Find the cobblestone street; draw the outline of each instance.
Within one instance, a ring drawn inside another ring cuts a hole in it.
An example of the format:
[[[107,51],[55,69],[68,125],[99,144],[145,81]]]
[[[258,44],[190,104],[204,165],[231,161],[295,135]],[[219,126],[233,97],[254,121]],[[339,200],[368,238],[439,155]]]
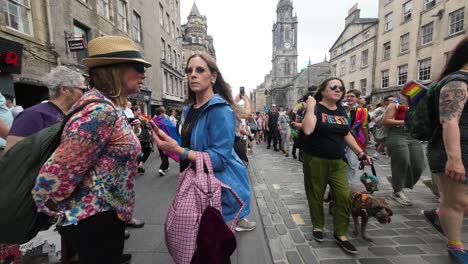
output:
[[[373,238],[373,242],[368,242],[359,237],[349,236],[353,244],[358,247],[359,252],[357,256],[346,254],[333,239],[333,231],[332,218],[328,214],[328,204],[324,205],[326,220],[324,243],[317,243],[312,236],[312,226],[303,184],[302,164],[298,161],[291,158],[285,158],[281,153],[266,149],[265,144],[255,146],[254,152],[250,157],[249,171],[263,224],[274,263],[312,263],[331,264],[360,263],[366,264],[377,263],[392,263],[396,264],[410,263],[414,264],[433,263],[450,263],[447,253],[444,238],[437,234],[423,218],[420,212],[422,209],[435,208],[438,204],[437,198],[420,181],[413,190],[407,190],[408,197],[413,200],[413,206],[406,207],[399,204],[390,197],[392,189],[390,184],[384,177],[391,174],[389,159],[385,157],[376,162],[376,169],[380,182],[379,186],[380,190],[374,196],[385,198],[394,211],[391,224],[381,225],[373,217],[369,221],[367,235]],[[358,171],[354,186],[363,188],[358,176],[363,173]],[[467,242],[468,236],[468,228],[465,223],[463,239]],[[427,168],[422,178],[430,176]]]

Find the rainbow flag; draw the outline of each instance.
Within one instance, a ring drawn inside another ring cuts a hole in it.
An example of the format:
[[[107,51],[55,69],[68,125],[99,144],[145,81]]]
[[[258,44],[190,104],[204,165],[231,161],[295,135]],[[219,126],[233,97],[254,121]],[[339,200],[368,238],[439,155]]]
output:
[[[158,127],[160,129],[164,131],[165,133],[178,142],[179,145],[181,145],[181,139],[178,133],[176,126],[175,126],[171,123],[169,119],[167,119],[164,115],[160,115],[156,117],[155,116],[153,120]],[[179,155],[166,151],[162,150],[163,154],[169,157],[174,160],[174,161],[179,162],[180,158]]]
[[[143,114],[140,114],[139,117],[140,117],[146,121],[148,122],[151,121],[151,118]]]
[[[426,93],[428,89],[423,85],[414,80],[407,83],[400,92],[400,93],[408,98],[408,100],[409,106],[413,106],[417,104],[421,98],[423,98]]]

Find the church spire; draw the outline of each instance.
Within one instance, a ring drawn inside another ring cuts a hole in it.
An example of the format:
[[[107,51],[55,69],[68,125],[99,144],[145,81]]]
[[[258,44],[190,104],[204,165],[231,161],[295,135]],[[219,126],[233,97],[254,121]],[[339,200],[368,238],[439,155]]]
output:
[[[189,15],[190,16],[200,16],[200,13],[197,6],[195,1],[194,1],[191,11]]]

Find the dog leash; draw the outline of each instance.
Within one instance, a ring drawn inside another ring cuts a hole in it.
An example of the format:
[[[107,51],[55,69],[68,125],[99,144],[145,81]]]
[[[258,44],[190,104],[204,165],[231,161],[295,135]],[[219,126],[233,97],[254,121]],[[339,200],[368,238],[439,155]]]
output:
[[[372,174],[376,176],[377,176],[375,168],[373,162],[371,165],[370,163]],[[365,163],[364,165],[363,161],[361,161],[359,166],[359,170],[361,170],[365,171]]]

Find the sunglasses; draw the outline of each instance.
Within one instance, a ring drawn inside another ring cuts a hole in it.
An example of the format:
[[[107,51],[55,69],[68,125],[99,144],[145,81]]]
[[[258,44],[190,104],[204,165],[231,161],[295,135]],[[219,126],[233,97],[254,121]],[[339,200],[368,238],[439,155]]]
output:
[[[131,65],[133,69],[137,72],[141,74],[144,74],[145,72],[145,68],[143,63],[132,63]]]
[[[344,92],[344,87],[343,86],[333,85],[334,86],[329,86],[329,88],[333,91],[338,90],[336,89],[340,89],[340,91]]]
[[[198,67],[194,67],[196,68],[194,69],[190,67],[186,68],[185,71],[186,74],[192,74],[194,70],[197,74],[201,74],[208,70],[207,69],[203,67],[199,66],[196,66]]]
[[[72,87],[72,88],[80,90],[83,94],[87,92],[88,91],[90,90],[86,87],[82,88],[84,87]]]

